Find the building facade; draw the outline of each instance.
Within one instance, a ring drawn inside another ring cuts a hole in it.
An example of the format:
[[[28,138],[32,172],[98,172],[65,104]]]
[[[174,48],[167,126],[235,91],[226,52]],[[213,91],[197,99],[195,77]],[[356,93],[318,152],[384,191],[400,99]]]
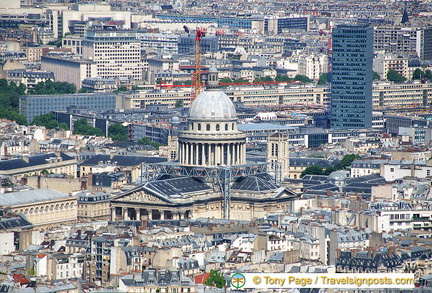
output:
[[[95,111],[115,110],[117,105],[116,100],[117,99],[115,94],[97,93],[93,94],[77,94],[55,95],[29,95],[20,97],[20,114],[24,115],[29,122],[33,120],[35,116],[46,114],[53,111],[66,111],[68,107],[74,105],[78,107],[84,107],[89,108]]]
[[[82,42],[83,58],[93,60],[97,65],[97,75],[103,78],[112,78],[125,77],[132,78],[135,80],[142,80],[141,44],[136,36],[136,32],[130,31],[88,31],[86,36]]]
[[[333,29],[332,91],[331,106],[332,120],[331,124],[333,128],[371,128],[372,124],[372,75],[373,53],[373,28],[366,26],[354,26],[340,25]]]

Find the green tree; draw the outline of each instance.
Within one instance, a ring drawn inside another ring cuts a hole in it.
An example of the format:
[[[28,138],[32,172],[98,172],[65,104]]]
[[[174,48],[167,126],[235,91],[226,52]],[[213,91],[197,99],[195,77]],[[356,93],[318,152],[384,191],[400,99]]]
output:
[[[181,85],[184,83],[180,81],[175,81],[174,80],[173,85]]]
[[[28,122],[26,118],[23,115],[19,114],[19,97],[25,93],[26,89],[25,84],[20,84],[19,86],[14,82],[9,82],[5,79],[0,79],[0,118],[5,118],[16,122],[22,125],[26,125]]]
[[[219,81],[222,82],[227,83],[231,83],[234,81],[232,79],[228,78],[223,78]]]
[[[183,100],[178,99],[180,100],[176,100],[175,107],[178,108],[183,108],[184,102],[183,104]]]
[[[420,69],[418,68],[414,70],[412,78],[414,80],[420,80],[420,79],[425,77],[425,73]]]
[[[120,123],[115,123],[117,124],[110,125],[108,128],[108,137],[115,141],[127,141],[128,139],[127,132],[127,128]]]
[[[406,78],[397,72],[397,71],[390,69],[387,74],[387,80],[392,81],[398,83],[406,81]]]
[[[32,125],[45,126],[45,128],[49,129],[53,129],[60,128],[65,130],[69,129],[66,123],[60,123],[55,119],[55,115],[51,112],[50,113],[44,114],[37,116],[35,116],[32,122]]]
[[[282,82],[288,82],[293,80],[286,75],[278,75],[275,77],[275,81]]]
[[[47,80],[44,82],[40,82],[36,84],[34,88],[29,90],[29,94],[34,95],[43,95],[64,94],[71,94],[76,93],[76,88],[75,84],[70,83],[66,82],[54,82],[51,80]]]
[[[322,167],[318,165],[313,165],[304,169],[300,175],[301,178],[306,175],[310,174],[311,175],[322,175],[323,173],[323,167]]]
[[[192,85],[192,81],[190,80],[186,80],[186,82],[185,80],[183,84],[186,85]]]
[[[425,75],[426,79],[432,80],[432,71],[428,69],[426,70],[425,71]]]
[[[294,79],[295,81],[299,81],[303,83],[309,83],[311,82],[311,78],[310,80],[307,76],[304,75],[301,75],[297,74]]]
[[[155,142],[154,142],[150,139],[146,137],[143,138],[139,140],[138,139],[138,143],[146,145],[150,145],[156,149],[159,149],[160,146],[162,146],[162,144]]]
[[[77,92],[80,93],[90,93],[91,91],[87,88],[82,88]]]
[[[355,154],[347,154],[349,155],[345,155],[340,162],[335,165],[335,166],[338,170],[343,169],[350,166],[354,160],[359,159],[360,157],[359,155]]]
[[[104,136],[104,135],[101,129],[93,127],[88,125],[87,120],[88,119],[83,118],[78,120],[74,122],[74,128],[73,132],[74,134],[91,135],[100,136]]]
[[[243,83],[250,82],[248,80],[241,78],[237,79],[236,79],[232,82],[239,83]]]
[[[268,76],[266,76],[260,79],[265,82],[269,82],[274,81],[272,77]]]
[[[212,270],[210,271],[210,275],[207,279],[205,283],[205,285],[210,286],[215,286],[218,288],[224,288],[226,284],[226,281],[223,275],[223,274],[216,270]]]
[[[326,73],[322,73],[324,74],[321,74],[317,83],[319,85],[323,85],[327,84],[327,80],[328,74]]]
[[[379,74],[377,72],[373,71],[373,80],[380,80],[381,78]]]

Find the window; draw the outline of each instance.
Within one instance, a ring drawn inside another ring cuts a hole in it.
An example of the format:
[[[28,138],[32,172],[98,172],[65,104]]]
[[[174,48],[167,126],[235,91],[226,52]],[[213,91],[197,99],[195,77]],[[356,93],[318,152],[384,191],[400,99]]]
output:
[[[225,124],[225,131],[228,131],[228,124]]]
[[[210,131],[210,124],[207,124],[206,126],[206,130],[209,131]]]
[[[198,123],[197,127],[200,132],[201,129],[201,125],[202,124]]]
[[[218,123],[216,126],[216,131],[220,131],[220,125]]]

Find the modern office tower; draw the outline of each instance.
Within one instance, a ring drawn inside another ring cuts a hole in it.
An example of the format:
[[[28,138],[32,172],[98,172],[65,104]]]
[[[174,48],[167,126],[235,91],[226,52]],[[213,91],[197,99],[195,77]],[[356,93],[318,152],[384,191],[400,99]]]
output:
[[[373,59],[373,27],[365,26],[357,26],[341,25],[333,28],[332,83],[331,98],[332,128],[350,129],[353,128],[371,128],[372,124],[372,77],[373,73],[372,69]]]
[[[136,32],[132,31],[88,31],[86,36],[82,42],[82,50],[83,58],[87,60],[93,60],[97,66],[97,75],[103,78],[113,78],[124,77],[131,78],[135,80],[142,80],[141,44],[139,40],[136,37]]]

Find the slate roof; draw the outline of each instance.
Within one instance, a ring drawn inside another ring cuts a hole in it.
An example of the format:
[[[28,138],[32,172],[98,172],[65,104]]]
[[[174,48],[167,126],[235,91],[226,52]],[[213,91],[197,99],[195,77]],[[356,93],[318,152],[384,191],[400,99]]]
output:
[[[316,165],[320,166],[324,168],[330,167],[332,165],[328,160],[315,158],[306,158],[290,157],[289,160],[289,166],[296,166],[307,167],[311,166]]]
[[[0,218],[0,231],[3,230],[20,227],[25,228],[29,228],[34,226],[29,222],[22,216],[13,216],[15,217],[4,218]]]
[[[162,180],[158,180],[146,183],[145,188],[162,195],[167,196],[172,196],[184,194],[201,191],[211,190],[211,188],[206,185],[199,180],[195,178],[189,177],[180,177],[182,178],[177,178]]]
[[[32,190],[17,192],[8,193],[0,194],[0,205],[7,206],[13,206],[25,204],[34,203],[42,201],[46,201],[62,199],[69,198],[69,195],[67,194],[50,189],[35,189],[37,190]]]
[[[0,161],[0,171],[4,171],[17,169],[22,168],[26,168],[34,166],[44,165],[49,163],[49,159],[55,157],[57,157],[55,153],[48,153],[50,154],[45,154],[34,156],[29,157],[29,162],[24,161],[26,160],[20,159],[15,159],[3,161]],[[61,157],[63,161],[73,160],[74,158],[71,157],[63,153],[60,153],[60,157]]]
[[[231,188],[234,190],[261,191],[272,190],[274,190],[280,187],[271,182],[267,180],[261,178],[257,176],[248,176],[246,177],[241,177],[237,179],[234,183]]]
[[[99,154],[83,162],[81,165],[90,166],[96,165],[101,161],[105,162],[109,161],[113,162],[117,162],[117,165],[122,166],[134,166],[138,165],[142,163],[153,163],[166,162],[168,158],[160,157],[138,156],[134,156],[116,155],[111,158],[110,159],[110,155]]]

